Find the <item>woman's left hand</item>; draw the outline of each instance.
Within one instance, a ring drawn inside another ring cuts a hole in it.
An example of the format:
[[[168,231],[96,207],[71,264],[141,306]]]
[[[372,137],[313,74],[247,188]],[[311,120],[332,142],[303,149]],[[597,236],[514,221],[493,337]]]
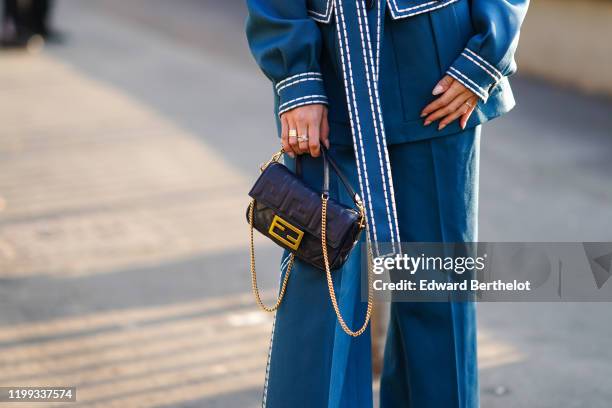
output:
[[[439,131],[455,120],[460,118],[460,126],[464,130],[468,121],[478,102],[478,96],[458,81],[447,75],[436,85],[433,91],[433,95],[442,95],[435,100],[423,109],[421,116],[424,120],[424,125],[427,126],[438,119],[442,119],[437,127]]]

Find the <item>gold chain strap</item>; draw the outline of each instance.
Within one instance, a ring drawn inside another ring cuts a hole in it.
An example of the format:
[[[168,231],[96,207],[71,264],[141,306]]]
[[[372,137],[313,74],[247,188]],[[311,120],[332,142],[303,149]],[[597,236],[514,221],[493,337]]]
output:
[[[327,207],[328,197],[324,194],[322,197],[322,225],[321,230],[322,244],[322,248],[327,279],[327,282],[330,298],[339,323],[344,331],[350,336],[357,337],[364,333],[368,326],[373,308],[373,294],[371,288],[372,285],[370,272],[368,270],[368,302],[365,320],[360,329],[356,331],[352,331],[348,326],[344,320],[338,305],[333,284],[329,262],[327,248],[326,226],[327,222]],[[369,256],[372,256],[370,251]]]
[[[290,260],[287,266],[286,272],[282,284],[277,300],[274,306],[269,307],[264,304],[261,299],[258,287],[255,262],[254,236],[253,232],[255,200],[252,200],[249,207],[250,238],[250,265],[252,284],[252,290],[256,299],[256,301],[260,308],[267,312],[273,312],[277,310],[281,303],[285,294],[289,277],[294,263],[294,255],[290,254]]]

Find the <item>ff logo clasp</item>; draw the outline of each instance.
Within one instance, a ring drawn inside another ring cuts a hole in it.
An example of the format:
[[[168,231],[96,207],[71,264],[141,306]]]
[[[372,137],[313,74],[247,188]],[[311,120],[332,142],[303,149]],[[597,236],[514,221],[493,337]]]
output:
[[[270,225],[268,233],[277,240],[285,245],[292,250],[297,250],[300,244],[304,234],[304,232],[299,229],[277,215],[275,215]],[[289,231],[293,232],[296,235],[289,234]],[[285,233],[282,235],[278,232]]]

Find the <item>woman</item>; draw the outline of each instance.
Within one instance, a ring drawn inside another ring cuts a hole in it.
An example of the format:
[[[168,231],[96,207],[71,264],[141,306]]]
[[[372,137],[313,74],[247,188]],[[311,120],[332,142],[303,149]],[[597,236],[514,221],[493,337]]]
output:
[[[291,158],[301,155],[304,179],[314,187],[321,186],[320,144],[327,146],[355,185],[361,189],[368,221],[367,238],[376,257],[396,250],[400,242],[471,242],[477,240],[478,168],[480,125],[511,110],[515,102],[507,79],[515,70],[514,54],[529,0],[247,0],[249,11],[247,35],[255,59],[274,85],[276,110],[282,146]],[[353,339],[341,330],[331,307],[323,273],[298,261],[294,267],[286,298],[277,312],[264,394],[264,407],[372,407],[369,333]],[[381,382],[381,408],[471,408],[479,406],[476,355],[476,317],[473,303],[392,303]],[[333,274],[341,308],[350,327],[357,328],[363,320],[365,306],[360,297],[360,251],[353,251],[346,264]],[[350,205],[350,199],[336,183],[335,196]]]
[[[28,2],[24,2],[16,0],[4,0],[4,6],[3,19],[0,25],[0,39],[3,45],[10,46],[26,46],[32,36],[39,35],[46,39],[54,34],[49,28],[49,12],[52,5],[50,0],[32,0]]]

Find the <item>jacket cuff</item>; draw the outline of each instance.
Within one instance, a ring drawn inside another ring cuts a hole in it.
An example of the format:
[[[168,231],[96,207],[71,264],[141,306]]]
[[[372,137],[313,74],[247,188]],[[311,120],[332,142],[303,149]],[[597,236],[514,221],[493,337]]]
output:
[[[279,82],[275,86],[275,90],[279,97],[279,101],[278,112],[279,116],[285,112],[300,106],[311,104],[328,104],[328,100],[326,94],[323,79],[321,74],[317,72],[307,72],[291,76]]]
[[[483,102],[487,101],[491,91],[499,82],[503,78],[503,74],[492,64],[470,49],[466,48],[447,71],[447,74],[454,78],[476,94]]]

